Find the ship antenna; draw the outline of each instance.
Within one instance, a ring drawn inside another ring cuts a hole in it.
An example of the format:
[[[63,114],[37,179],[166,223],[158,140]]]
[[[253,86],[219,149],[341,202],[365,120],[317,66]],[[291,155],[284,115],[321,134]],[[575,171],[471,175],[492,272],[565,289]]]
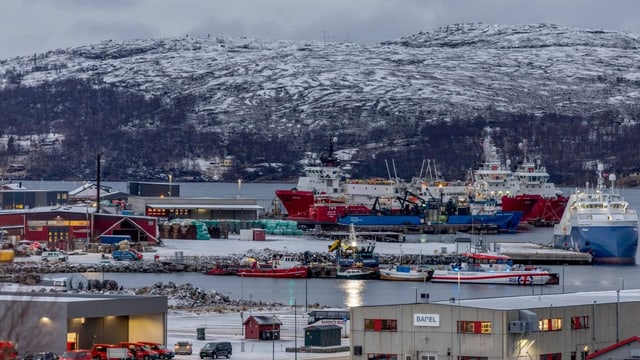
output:
[[[391,175],[388,162],[386,158],[385,161],[385,165],[387,170],[388,176],[388,178],[391,179]]]
[[[595,190],[603,190],[604,185],[604,181],[602,175],[602,173],[604,169],[604,165],[600,163],[598,163],[597,166],[597,175],[598,173],[597,182],[597,189]]]
[[[395,163],[395,160],[393,159],[392,158],[392,162],[394,173],[394,178],[397,183],[398,179]]]

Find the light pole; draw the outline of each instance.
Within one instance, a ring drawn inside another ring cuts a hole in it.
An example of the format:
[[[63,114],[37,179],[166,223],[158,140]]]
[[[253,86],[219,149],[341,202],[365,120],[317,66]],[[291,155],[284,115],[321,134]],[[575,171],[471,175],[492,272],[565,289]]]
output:
[[[294,298],[294,359],[297,360],[297,351],[298,353],[297,344],[297,302],[295,296]]]
[[[415,302],[417,305],[418,301],[418,287],[411,287],[411,288],[415,289]]]
[[[168,175],[169,183],[168,197],[171,197],[172,195],[172,175],[170,174]]]
[[[305,278],[305,312],[308,312],[308,278]]]
[[[271,335],[272,339],[272,359],[275,359],[275,317],[276,319],[275,315],[272,315],[272,331]]]

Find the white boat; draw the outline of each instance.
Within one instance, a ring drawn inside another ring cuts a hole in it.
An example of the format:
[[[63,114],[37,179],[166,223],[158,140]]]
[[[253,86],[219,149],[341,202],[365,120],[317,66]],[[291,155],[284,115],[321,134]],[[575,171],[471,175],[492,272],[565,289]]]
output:
[[[492,141],[490,135],[487,135],[483,142],[483,153],[484,157],[482,166],[472,171],[472,178],[473,182],[470,187],[470,194],[472,202],[478,202],[490,200],[501,201],[502,197],[506,195],[519,193],[519,185],[510,169],[510,163],[507,161],[506,165],[503,164],[497,150]]]
[[[456,283],[494,284],[513,285],[537,285],[558,284],[559,280],[558,275],[545,269],[512,264],[509,256],[487,253],[467,253],[462,255],[468,261],[449,265],[449,269],[435,269],[431,278],[431,282]]]
[[[574,249],[581,252],[587,252],[592,255],[594,263],[620,264],[635,265],[638,243],[638,215],[636,211],[629,208],[629,204],[615,189],[615,175],[610,173],[609,178],[611,185],[610,189],[605,189],[603,173],[604,168],[603,164],[597,164],[598,180],[595,190],[575,191],[568,200],[567,207],[559,224],[554,226],[554,247],[568,249]]]
[[[347,268],[337,272],[335,277],[338,279],[350,279],[354,280],[363,279],[370,279],[374,278],[376,274],[374,270],[368,268],[356,267]]]
[[[431,280],[432,270],[428,269],[417,268],[406,265],[397,265],[391,268],[383,269],[379,269],[380,275],[380,279],[383,280],[408,281],[418,281],[425,282]]]

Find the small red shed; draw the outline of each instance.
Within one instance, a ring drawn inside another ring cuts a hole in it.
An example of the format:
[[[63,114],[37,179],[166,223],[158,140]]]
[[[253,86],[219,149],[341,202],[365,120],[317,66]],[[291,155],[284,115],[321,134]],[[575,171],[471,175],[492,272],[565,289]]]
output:
[[[245,330],[245,339],[275,340],[280,339],[280,329],[282,322],[275,316],[251,316],[243,322]]]

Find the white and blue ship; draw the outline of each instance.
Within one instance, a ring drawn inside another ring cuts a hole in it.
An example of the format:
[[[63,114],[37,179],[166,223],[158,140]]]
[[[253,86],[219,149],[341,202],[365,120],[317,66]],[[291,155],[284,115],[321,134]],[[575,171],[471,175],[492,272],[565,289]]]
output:
[[[553,239],[554,247],[589,253],[593,256],[593,263],[608,264],[635,264],[638,242],[638,216],[635,210],[629,208],[629,204],[615,189],[615,174],[608,175],[611,183],[610,189],[605,187],[603,173],[604,166],[599,163],[597,169],[598,179],[597,186],[593,189],[588,188],[584,191],[576,191],[570,197],[560,223],[555,225]]]

